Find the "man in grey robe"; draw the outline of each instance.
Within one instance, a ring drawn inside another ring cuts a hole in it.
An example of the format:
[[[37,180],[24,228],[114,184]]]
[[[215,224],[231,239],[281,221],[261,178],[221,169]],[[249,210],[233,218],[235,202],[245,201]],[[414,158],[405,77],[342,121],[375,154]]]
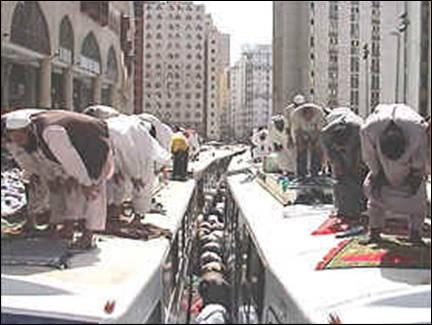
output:
[[[404,215],[409,216],[410,224],[410,239],[415,242],[420,242],[422,238],[423,223],[426,215],[427,203],[425,176],[426,166],[428,159],[427,154],[426,123],[420,115],[408,106],[401,104],[379,105],[373,114],[368,118],[361,131],[363,159],[368,166],[370,170],[364,184],[365,194],[368,199],[368,211],[370,231],[369,238],[364,243],[378,242],[385,222],[386,215]]]
[[[348,108],[336,108],[327,117],[327,124],[321,132],[321,144],[324,152],[332,167],[333,176],[336,182],[334,186],[334,195],[336,212],[338,216],[351,219],[355,219],[359,217],[364,208],[364,198],[362,188],[362,181],[360,129],[363,123],[362,118],[357,115]]]

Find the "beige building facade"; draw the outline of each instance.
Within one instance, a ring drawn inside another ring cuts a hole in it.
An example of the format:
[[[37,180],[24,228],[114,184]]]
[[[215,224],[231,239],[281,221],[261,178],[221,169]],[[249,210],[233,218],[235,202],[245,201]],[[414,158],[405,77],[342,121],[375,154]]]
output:
[[[1,10],[2,52],[1,56],[2,74],[2,108],[31,107],[58,108],[80,111],[89,105],[101,103],[114,106],[128,114],[132,109],[132,99],[131,64],[133,48],[132,38],[133,28],[133,10],[131,2],[113,1],[92,2],[88,1],[1,1]]]

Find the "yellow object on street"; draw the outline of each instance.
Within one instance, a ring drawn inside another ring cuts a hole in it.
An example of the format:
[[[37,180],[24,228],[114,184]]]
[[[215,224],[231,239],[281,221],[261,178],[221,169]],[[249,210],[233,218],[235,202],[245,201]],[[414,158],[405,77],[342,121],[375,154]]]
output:
[[[187,151],[189,147],[188,142],[185,136],[181,134],[177,134],[177,133],[173,135],[171,139],[171,152],[174,153],[178,152],[179,151]]]

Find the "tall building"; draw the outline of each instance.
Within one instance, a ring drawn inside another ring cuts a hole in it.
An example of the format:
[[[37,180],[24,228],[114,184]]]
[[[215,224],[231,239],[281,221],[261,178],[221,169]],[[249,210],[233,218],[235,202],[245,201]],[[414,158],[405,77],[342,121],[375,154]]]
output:
[[[270,45],[247,45],[242,48],[242,55],[240,59],[231,70],[231,82],[230,86],[231,96],[231,127],[234,131],[234,138],[244,138],[250,135],[254,128],[267,127],[272,114],[273,89],[272,72],[272,50]]]
[[[218,140],[222,139],[222,134],[224,114],[224,107],[228,84],[223,82],[225,70],[229,68],[230,56],[230,39],[229,35],[221,33],[213,24],[211,17],[207,16],[206,51],[206,83],[207,87],[206,92],[206,110],[205,114],[206,120],[206,134],[208,139],[214,140]]]
[[[230,68],[230,103],[229,116],[230,128],[229,135],[231,139],[240,139],[246,136],[245,134],[245,120],[243,112],[244,112],[245,100],[245,70],[244,65],[245,61],[243,57]]]
[[[231,138],[231,131],[230,126],[231,122],[230,115],[230,70],[228,66],[221,75],[219,85],[220,93],[219,91],[220,114],[220,125],[221,139],[228,142]]]
[[[133,101],[133,110],[136,115],[143,112],[144,105],[143,96],[143,85],[144,83],[143,76],[144,43],[143,45],[144,37],[144,5],[145,1],[133,1],[134,7],[135,23],[135,36],[134,41],[135,45],[134,70],[134,78]]]
[[[309,69],[311,60],[309,51],[310,33],[310,12],[309,1],[274,1],[273,6],[273,109],[275,113],[279,112],[290,103],[295,94],[302,93],[306,94],[310,87]]]
[[[144,56],[143,61],[143,99],[144,111],[154,114],[166,123],[196,129],[200,135],[209,138],[218,138],[220,134],[220,126],[217,103],[218,79],[226,56],[229,58],[229,40],[226,48],[226,37],[217,31],[203,5],[196,5],[189,1],[170,1],[166,2],[146,1],[143,7],[144,26],[143,31]],[[228,51],[227,56],[223,51]]]
[[[30,107],[59,108],[80,111],[91,104],[105,104],[114,106],[126,113],[132,112],[133,38],[134,21],[132,3],[120,1],[2,1],[1,5],[1,31],[2,35],[1,66],[1,108]]]
[[[292,99],[295,94],[302,93],[308,99],[328,107],[349,106],[365,117],[378,103],[403,102],[403,69],[409,59],[404,59],[403,40],[406,34],[412,28],[410,24],[406,30],[400,28],[401,16],[406,10],[405,1],[292,1],[288,2],[274,1],[274,110],[280,112]],[[420,7],[421,0],[406,3],[418,3],[411,5]],[[416,37],[419,43],[421,38],[419,33]]]
[[[401,56],[406,58],[402,60],[400,69],[403,76],[400,87],[402,89],[401,93],[402,100],[412,107],[418,108],[419,112],[424,116],[431,116],[431,17],[431,1],[406,1],[405,6],[405,14],[401,20],[401,28],[406,27],[406,32],[402,35],[403,39],[401,41],[402,45]]]

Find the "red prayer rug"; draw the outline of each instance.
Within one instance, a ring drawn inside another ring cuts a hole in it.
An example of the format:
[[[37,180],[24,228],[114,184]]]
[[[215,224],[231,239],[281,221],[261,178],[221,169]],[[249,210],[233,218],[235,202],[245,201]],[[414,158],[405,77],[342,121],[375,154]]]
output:
[[[353,220],[332,215],[330,215],[316,230],[312,232],[312,236],[325,235],[330,235],[335,234],[347,231],[357,224]],[[399,218],[387,218],[383,232],[383,233],[391,235],[404,236],[409,236],[409,228],[408,224],[407,219]],[[424,228],[424,236],[427,238],[431,238],[431,230],[429,225],[425,223]],[[360,224],[367,227],[367,220],[361,220]]]
[[[341,232],[346,231],[352,226],[353,222],[349,220],[334,216],[331,216],[325,220],[324,223],[319,226],[316,230],[311,233],[315,236],[320,235],[328,235],[335,234]]]
[[[363,245],[359,242],[360,238],[356,238],[349,240],[345,240],[341,242],[326,255],[316,266],[317,270],[349,268],[372,267],[399,268],[431,269],[431,250],[430,245],[424,245],[414,244],[406,240],[391,236],[382,236],[382,241],[378,244]]]

